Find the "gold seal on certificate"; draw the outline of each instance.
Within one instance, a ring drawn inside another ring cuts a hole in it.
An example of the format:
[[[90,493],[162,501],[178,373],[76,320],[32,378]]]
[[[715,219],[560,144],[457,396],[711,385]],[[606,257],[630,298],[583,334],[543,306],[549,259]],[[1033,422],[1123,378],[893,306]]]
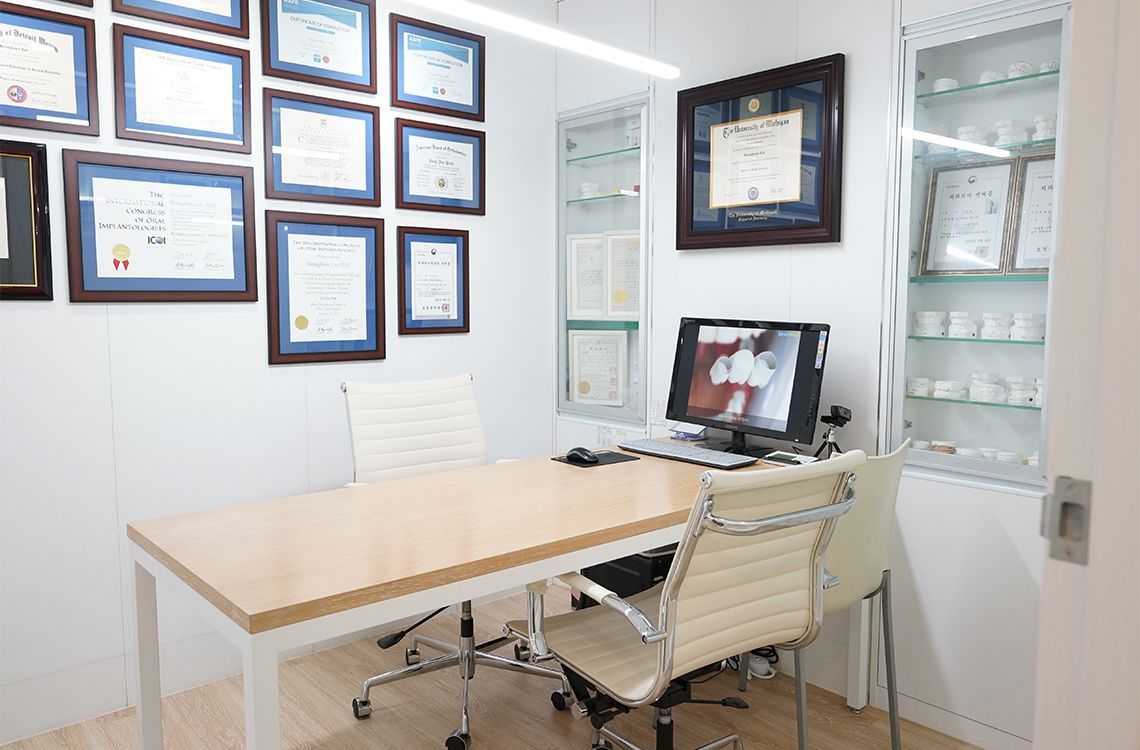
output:
[[[767,204],[800,200],[801,141],[803,132],[803,110],[793,110],[711,126],[710,137],[710,209]]]

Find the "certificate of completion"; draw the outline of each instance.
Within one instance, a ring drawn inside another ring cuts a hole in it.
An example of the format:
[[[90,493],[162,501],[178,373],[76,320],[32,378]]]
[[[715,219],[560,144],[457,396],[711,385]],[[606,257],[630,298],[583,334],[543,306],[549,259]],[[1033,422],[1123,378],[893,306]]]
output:
[[[412,320],[449,320],[457,317],[458,290],[458,248],[455,244],[412,241],[410,245],[410,304]]]
[[[400,40],[403,64],[403,91],[408,95],[429,98],[439,101],[468,106],[474,104],[474,73],[473,58],[475,50],[471,47],[404,31]]]
[[[1053,216],[1054,208],[1054,159],[1030,160],[1025,169],[1017,247],[1014,270],[1047,269],[1053,254],[1054,246]]]
[[[96,271],[98,277],[170,279],[235,279],[232,193],[228,188],[138,181],[93,177],[92,182]]]
[[[288,289],[290,310],[289,341],[299,343],[365,340],[368,336],[367,315],[367,240],[362,237],[342,237],[296,233],[288,235]]]
[[[364,25],[364,14],[351,8],[309,0],[274,0],[277,23],[277,57],[281,62],[360,78],[366,73],[365,36],[368,32]]]
[[[613,234],[606,237],[607,316],[622,319],[637,319],[639,315],[640,271],[640,238],[638,234]]]
[[[135,88],[134,92],[135,116],[140,126],[153,125],[168,128],[186,128],[231,136],[238,135],[234,130],[233,101],[241,99],[240,92],[235,91],[232,64],[140,46],[134,49]]]
[[[361,119],[286,107],[280,109],[280,128],[281,146],[275,147],[281,158],[280,179],[287,184],[363,191],[367,189],[369,161],[367,153],[369,134],[367,123]]]
[[[572,401],[602,405],[623,405],[623,387],[626,374],[626,355],[627,337],[625,331],[609,332],[584,332],[570,331],[570,340],[572,367],[570,395]]]
[[[474,197],[474,144],[410,135],[408,139],[408,157],[409,192],[414,196],[472,201]]]
[[[924,270],[930,272],[987,272],[1000,270],[1001,266],[1012,164],[1005,163],[996,165],[949,169],[937,172],[932,188],[934,192],[927,218],[928,243],[925,256]]]
[[[77,115],[75,37],[66,33],[59,33],[40,28],[30,28],[6,22],[0,22],[0,91],[5,93],[5,107],[73,116]]]
[[[801,200],[800,170],[803,110],[795,110],[710,126],[710,186],[709,209],[756,205]]]

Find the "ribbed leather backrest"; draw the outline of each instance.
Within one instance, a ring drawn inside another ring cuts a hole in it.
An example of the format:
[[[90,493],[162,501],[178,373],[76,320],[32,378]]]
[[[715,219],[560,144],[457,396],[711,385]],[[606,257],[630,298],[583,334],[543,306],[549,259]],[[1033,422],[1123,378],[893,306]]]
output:
[[[487,452],[471,375],[464,374],[447,378],[399,383],[348,383],[344,386],[353,452],[355,482],[368,483],[486,464]]]
[[[690,532],[699,526],[704,498],[712,498],[712,514],[734,520],[757,520],[831,504],[839,500],[837,488],[849,472],[866,461],[860,450],[815,464],[749,473],[708,472],[669,578],[681,577],[677,591],[672,675],[677,676],[716,661],[767,644],[799,644],[815,637],[820,602],[820,573],[814,562],[822,545],[826,545],[825,521],[747,536],[734,536],[707,530],[696,536]],[[685,567],[686,546],[692,546],[692,555]]]
[[[870,458],[857,472],[858,501],[853,509],[839,520],[828,550],[827,569],[840,579],[840,585],[826,591],[824,597],[825,615],[844,610],[879,588],[883,571],[890,567],[889,541],[902,469],[910,443],[910,439],[889,455]]]

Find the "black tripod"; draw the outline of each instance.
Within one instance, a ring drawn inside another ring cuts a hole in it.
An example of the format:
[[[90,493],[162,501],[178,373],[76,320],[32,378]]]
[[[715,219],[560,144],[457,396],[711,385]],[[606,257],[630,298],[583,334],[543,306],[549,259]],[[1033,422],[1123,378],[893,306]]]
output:
[[[822,417],[820,421],[828,426],[824,441],[814,453],[814,458],[820,458],[826,449],[826,458],[831,458],[834,453],[843,453],[836,437],[836,430],[846,425],[852,418],[852,411],[844,406],[832,405],[829,415]]]

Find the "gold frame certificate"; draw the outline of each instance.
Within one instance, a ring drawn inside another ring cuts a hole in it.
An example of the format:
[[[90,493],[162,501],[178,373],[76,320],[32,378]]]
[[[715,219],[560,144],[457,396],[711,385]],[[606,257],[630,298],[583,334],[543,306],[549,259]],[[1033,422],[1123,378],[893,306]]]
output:
[[[709,209],[768,204],[800,200],[801,143],[803,135],[803,110],[794,110],[711,126],[710,131],[710,174]]]
[[[1049,155],[1022,158],[1019,164],[1020,178],[1020,198],[1017,216],[1016,245],[1006,272],[1011,274],[1048,272],[1055,247],[1054,212],[1055,191],[1054,186],[1055,155]]]
[[[613,232],[605,234],[605,289],[606,317],[621,320],[638,320],[640,313],[640,234],[635,232]]]
[[[569,331],[569,344],[571,359],[570,399],[574,402],[605,406],[623,406],[624,395],[627,372],[628,335],[626,331]]]
[[[1013,177],[1013,160],[1005,160],[935,169],[931,177],[920,271],[921,275],[1001,274],[1003,268]]]

